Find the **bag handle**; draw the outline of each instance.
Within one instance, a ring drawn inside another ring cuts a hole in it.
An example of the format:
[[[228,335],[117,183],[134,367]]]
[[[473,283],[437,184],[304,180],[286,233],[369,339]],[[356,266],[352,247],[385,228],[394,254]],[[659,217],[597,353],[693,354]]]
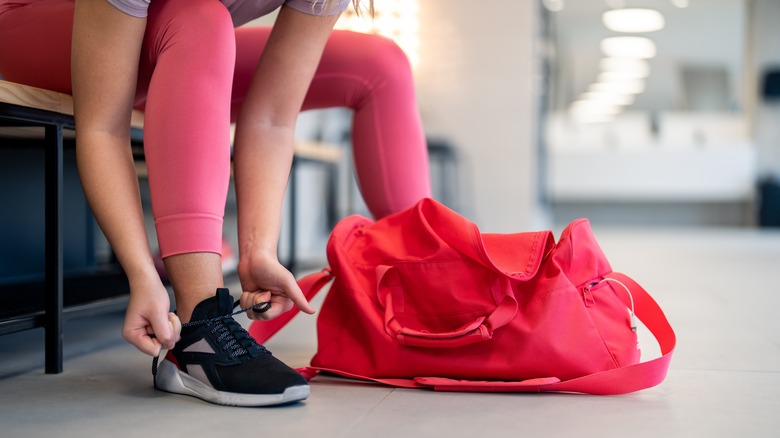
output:
[[[377,297],[385,309],[384,319],[386,332],[401,344],[409,346],[435,348],[454,348],[491,339],[495,330],[509,323],[517,313],[518,303],[512,294],[505,293],[502,300],[490,315],[479,316],[475,320],[450,330],[439,332],[430,332],[402,326],[396,317],[393,304],[395,300],[401,298],[402,286],[395,267],[380,264],[377,268]]]
[[[625,367],[608,370],[564,381],[551,377],[531,379],[517,382],[507,381],[474,381],[432,377],[420,377],[413,379],[386,379],[365,377],[337,370],[313,367],[301,369],[309,379],[314,376],[316,371],[324,371],[347,377],[377,382],[393,386],[409,388],[432,388],[439,391],[502,392],[573,392],[600,395],[614,395],[630,393],[658,385],[665,379],[676,344],[676,336],[664,313],[649,293],[631,278],[623,274],[613,272],[605,277],[617,280],[626,285],[631,295],[620,296],[628,308],[633,298],[636,316],[642,321],[658,342],[661,349],[662,356],[649,361]]]

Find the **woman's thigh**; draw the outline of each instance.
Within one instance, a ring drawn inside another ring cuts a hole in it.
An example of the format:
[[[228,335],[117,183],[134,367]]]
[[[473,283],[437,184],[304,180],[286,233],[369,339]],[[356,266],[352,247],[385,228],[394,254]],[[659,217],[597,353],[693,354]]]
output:
[[[70,61],[74,0],[41,0],[18,6],[5,5],[0,14],[0,74],[6,80],[70,94],[71,90]]]

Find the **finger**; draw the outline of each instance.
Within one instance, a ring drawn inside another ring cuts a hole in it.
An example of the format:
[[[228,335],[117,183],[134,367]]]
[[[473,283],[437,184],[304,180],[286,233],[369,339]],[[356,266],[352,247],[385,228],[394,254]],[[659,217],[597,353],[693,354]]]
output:
[[[262,313],[267,312],[270,308],[272,303],[268,302],[261,302],[256,304],[251,307],[251,310],[257,313]]]
[[[154,357],[159,355],[162,348],[162,346],[159,341],[152,337],[153,333],[150,334],[151,328],[147,326],[147,327],[127,331],[123,331],[123,337],[132,345],[142,352],[146,354]]]
[[[263,303],[268,303],[271,298],[271,293],[266,291],[262,292],[244,292],[240,299],[242,309],[254,309],[254,306]],[[254,320],[268,319],[264,312],[259,312],[252,310],[250,310],[245,313],[249,319]]]
[[[254,304],[270,294],[270,292],[264,291],[244,291],[241,296],[240,299],[241,308],[245,308],[252,307]]]
[[[180,338],[181,331],[182,327],[182,323],[176,314],[170,311],[168,315],[168,320],[173,330],[174,334],[174,342],[178,342]]]
[[[292,274],[287,277],[284,291],[286,296],[303,312],[309,314],[315,314],[315,309],[310,304],[301,290]]]
[[[250,308],[256,304],[256,303],[263,302],[263,298],[266,298],[266,302],[270,296],[270,292],[248,291],[243,291],[243,292],[239,300],[241,308],[244,309]]]
[[[294,307],[294,303],[291,299],[284,295],[273,295],[271,299],[271,304],[273,305],[282,313],[286,312],[290,310]]]
[[[166,349],[172,349],[176,343],[178,334],[175,324],[170,318],[170,314],[167,314],[162,317],[155,317],[150,322],[153,330],[154,336],[161,346]]]
[[[292,308],[293,304],[290,299],[283,295],[274,294],[271,297],[269,302],[270,306],[265,312],[259,313],[255,312],[254,319],[259,320],[270,320],[275,318]]]

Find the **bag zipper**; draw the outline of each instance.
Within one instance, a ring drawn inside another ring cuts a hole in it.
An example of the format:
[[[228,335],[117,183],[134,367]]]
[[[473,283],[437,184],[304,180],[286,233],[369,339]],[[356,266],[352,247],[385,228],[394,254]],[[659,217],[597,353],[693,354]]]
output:
[[[612,282],[621,286],[626,292],[629,298],[630,304],[630,327],[633,333],[637,331],[637,327],[634,302],[632,294],[629,288],[619,280],[607,277],[605,277],[598,281],[591,282],[583,286],[583,300],[586,307],[590,307],[595,305],[595,300],[592,292],[594,288],[607,282]]]
[[[591,288],[598,284],[598,282],[595,282],[588,284],[583,287],[583,298],[585,306],[588,307],[595,305],[595,301],[592,293]]]

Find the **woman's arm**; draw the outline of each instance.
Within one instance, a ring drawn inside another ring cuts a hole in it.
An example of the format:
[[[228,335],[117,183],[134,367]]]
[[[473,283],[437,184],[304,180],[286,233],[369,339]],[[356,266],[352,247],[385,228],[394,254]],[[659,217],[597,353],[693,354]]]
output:
[[[261,58],[238,120],[234,150],[235,179],[238,207],[238,227],[240,251],[239,273],[244,293],[241,299],[242,308],[263,301],[271,300],[272,308],[261,315],[250,313],[250,317],[270,319],[291,308],[293,303],[308,314],[314,312],[300,291],[292,274],[280,265],[277,258],[277,248],[283,201],[293,155],[295,123],[304,98],[319,62],[325,44],[338,16],[316,16],[300,12],[288,7],[282,7]]]
[[[161,347],[171,349],[178,336],[176,316],[169,315],[170,300],[155,270],[146,234],[137,180],[130,147],[130,118],[135,91],[139,58],[147,20],[132,17],[119,11],[104,0],[76,0],[72,55],[72,76],[77,138],[77,159],[79,172],[86,197],[100,225],[128,276],[132,290],[123,332],[124,337],[143,352],[153,355],[158,354]],[[149,337],[152,332],[156,338]]]

